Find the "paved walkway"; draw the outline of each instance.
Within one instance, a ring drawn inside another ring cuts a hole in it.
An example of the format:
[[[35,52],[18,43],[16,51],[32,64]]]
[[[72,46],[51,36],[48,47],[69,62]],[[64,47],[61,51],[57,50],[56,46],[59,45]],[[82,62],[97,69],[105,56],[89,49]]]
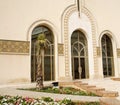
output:
[[[103,79],[98,79],[92,80],[88,79],[82,80],[84,82],[92,85],[96,85],[98,87],[104,88],[109,91],[117,91],[119,94],[119,96],[116,98],[120,100],[120,85],[120,81],[115,81],[109,78],[105,78]]]
[[[34,87],[36,85],[34,84],[23,84],[19,85],[10,85],[6,86],[4,85],[0,86],[0,95],[7,95],[5,94],[13,96],[19,95],[20,96],[27,97],[27,96],[36,98],[45,97],[50,97],[54,99],[61,99],[59,100],[66,98],[70,98],[71,100],[78,101],[89,101],[87,102],[99,101],[99,98],[101,97],[84,96],[70,95],[56,94],[49,93],[37,92],[28,91],[22,90],[17,90],[16,88]]]

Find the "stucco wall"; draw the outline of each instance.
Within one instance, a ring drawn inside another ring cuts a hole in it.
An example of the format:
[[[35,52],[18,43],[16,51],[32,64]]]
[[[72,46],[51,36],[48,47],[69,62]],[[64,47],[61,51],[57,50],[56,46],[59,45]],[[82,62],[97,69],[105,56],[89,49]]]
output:
[[[35,21],[42,20],[47,20],[54,24],[55,27],[59,34],[58,36],[59,38],[57,39],[62,39],[60,38],[61,34],[61,16],[66,7],[67,7],[72,4],[74,4],[74,0],[35,0],[37,1],[31,0],[1,0],[0,3],[0,25],[0,37],[1,39],[18,40],[26,40],[27,32],[29,28]]]
[[[29,63],[26,62],[29,62],[29,55],[0,55],[0,84],[11,83],[17,83],[26,82],[30,82],[30,72]]]
[[[86,0],[85,1],[85,5],[93,15],[95,17],[97,26],[97,32],[98,32],[96,36],[97,40],[97,46],[100,46],[101,42],[100,44],[101,33],[102,33],[107,30],[109,32],[110,32],[112,42],[113,46],[114,62],[115,71],[115,75],[118,76],[120,75],[119,64],[120,64],[119,60],[116,60],[120,58],[117,57],[117,53],[120,53],[116,51],[118,50],[116,49],[120,48],[119,37],[120,32],[119,31],[120,23],[119,25],[120,21],[119,23],[120,15],[120,11],[119,13],[120,5],[119,7],[120,1],[118,0],[88,0],[90,1]],[[99,61],[99,67],[101,63]]]
[[[120,47],[120,44],[118,43],[119,41],[119,33],[120,35],[119,31],[120,23],[119,25],[120,21],[119,23],[120,15],[120,11],[119,13],[120,5],[119,7],[120,1],[118,0],[85,0],[85,5],[93,15],[95,18],[97,22],[97,28],[98,32],[97,37],[98,39],[102,31],[103,32],[104,30],[108,30],[112,32],[115,39],[114,39],[116,42],[117,47]]]
[[[55,35],[55,45],[55,49],[57,49],[57,43],[61,43],[62,38],[61,31],[61,18],[64,11],[67,7],[74,4],[76,2],[73,0],[48,0],[35,0],[37,1],[31,0],[10,0],[12,1],[6,0],[1,0],[0,3],[0,8],[1,6],[0,13],[0,39],[3,40],[7,40],[26,41],[31,41],[31,27],[35,29],[35,25],[32,25],[40,22],[40,23],[44,24],[44,21],[48,21],[47,22],[52,24],[54,28],[55,32],[53,32]],[[26,54],[19,55],[21,54],[9,53],[5,54],[1,53],[0,56],[0,65],[1,63],[0,72],[1,76],[0,77],[0,83],[17,82],[15,81],[24,82],[30,82],[31,64],[30,59],[31,59],[30,55],[31,51],[26,55]],[[57,50],[55,50],[55,65],[58,65]],[[64,73],[64,64],[63,66],[59,66],[59,70],[62,71],[60,75],[63,75]],[[58,77],[58,66],[55,66],[56,71],[55,71],[57,75],[56,76],[56,80]],[[59,60],[60,64],[63,61],[64,57],[61,57]],[[31,45],[29,46],[31,50]]]
[[[63,23],[62,17],[65,10],[72,5],[74,5],[76,1],[74,0],[0,0],[0,40],[9,40],[26,41],[30,41],[30,45],[31,43],[31,32],[32,30],[35,26],[36,23],[40,21],[40,24],[45,22],[52,24],[53,32],[55,36],[55,49],[57,49],[57,44],[60,43],[64,44],[64,35],[62,31],[64,27],[62,27],[62,21]],[[112,33],[112,39],[115,58],[114,63],[115,61],[115,69],[117,70],[116,74],[117,76],[120,72],[120,71],[118,71],[120,68],[118,65],[120,64],[120,60],[117,57],[117,48],[120,48],[119,37],[120,32],[119,31],[120,23],[119,25],[120,14],[119,9],[120,11],[120,0],[82,0],[86,2],[84,2],[83,6],[88,9],[95,19],[96,27],[97,30],[96,39],[97,44],[96,47],[100,47],[100,39],[103,31],[108,30]],[[25,81],[29,82],[30,80],[31,65],[30,62],[30,55],[31,51],[26,54],[4,54],[0,53],[0,83],[11,82],[21,79],[20,81]],[[55,63],[56,67],[55,67],[57,75],[56,78],[63,77],[65,76],[65,58],[64,54],[61,56],[59,56],[57,50],[55,50]],[[73,21],[77,23],[77,24],[76,28],[80,26],[81,27],[86,27],[86,36],[88,33],[88,39],[90,43],[91,41],[91,31],[86,24],[90,24],[88,19],[84,21],[88,21],[88,23],[82,24],[81,22],[80,24],[76,22],[78,20],[79,22],[79,19]],[[71,22],[69,28],[69,37],[74,29],[75,29],[73,24],[72,23],[72,20],[75,16],[72,17]],[[92,44],[89,43],[89,50],[90,51],[89,56],[90,54],[91,56],[94,51],[90,50],[91,48],[92,50]],[[99,60],[98,67],[100,69],[102,69],[101,63],[101,59],[99,56]],[[91,72],[92,74],[94,70],[94,64],[91,64]],[[91,57],[88,61],[92,63],[93,59]],[[70,67],[70,73],[71,71],[71,65],[69,65]],[[68,54],[70,58],[70,53]],[[69,52],[70,52],[70,48],[69,47]],[[90,25],[88,26],[91,27]]]

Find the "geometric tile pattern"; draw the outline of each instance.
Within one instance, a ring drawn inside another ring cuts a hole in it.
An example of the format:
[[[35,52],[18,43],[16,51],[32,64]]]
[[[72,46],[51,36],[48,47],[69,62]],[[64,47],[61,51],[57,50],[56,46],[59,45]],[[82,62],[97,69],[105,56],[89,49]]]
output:
[[[117,48],[117,57],[120,58],[120,48]]]
[[[0,53],[16,53],[20,54],[29,53],[30,43],[29,41],[21,41],[7,40],[0,40]]]
[[[58,44],[58,54],[60,55],[64,55],[64,45],[62,44]]]
[[[100,47],[97,47],[97,56],[100,57]]]

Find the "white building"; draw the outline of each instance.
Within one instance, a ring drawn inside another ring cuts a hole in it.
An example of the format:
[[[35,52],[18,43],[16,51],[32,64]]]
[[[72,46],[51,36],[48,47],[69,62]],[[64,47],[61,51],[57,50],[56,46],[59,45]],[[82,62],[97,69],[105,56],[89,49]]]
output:
[[[35,49],[34,44],[39,33],[45,33],[46,37],[49,42],[49,46],[45,53],[44,62],[44,81],[50,81],[54,80],[57,81],[68,81],[78,79],[84,79],[88,78],[92,79],[95,78],[118,77],[120,76],[120,45],[119,41],[120,29],[120,5],[120,0],[0,0],[0,84],[14,83],[19,82],[34,82],[36,75],[36,64]]]

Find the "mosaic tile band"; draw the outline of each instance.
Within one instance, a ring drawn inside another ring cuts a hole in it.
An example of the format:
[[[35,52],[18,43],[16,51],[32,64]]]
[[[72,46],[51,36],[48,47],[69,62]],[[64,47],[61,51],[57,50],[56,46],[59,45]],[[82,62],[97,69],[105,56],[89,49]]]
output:
[[[24,54],[28,54],[29,52],[30,42],[28,41],[21,41],[7,40],[0,40],[0,53],[13,53]]]
[[[58,54],[60,55],[64,55],[64,45],[62,44],[58,44]]]
[[[101,56],[100,51],[101,53],[100,47],[96,47],[97,51],[97,56],[100,57]]]
[[[120,58],[120,48],[118,48],[117,51],[117,57]]]

